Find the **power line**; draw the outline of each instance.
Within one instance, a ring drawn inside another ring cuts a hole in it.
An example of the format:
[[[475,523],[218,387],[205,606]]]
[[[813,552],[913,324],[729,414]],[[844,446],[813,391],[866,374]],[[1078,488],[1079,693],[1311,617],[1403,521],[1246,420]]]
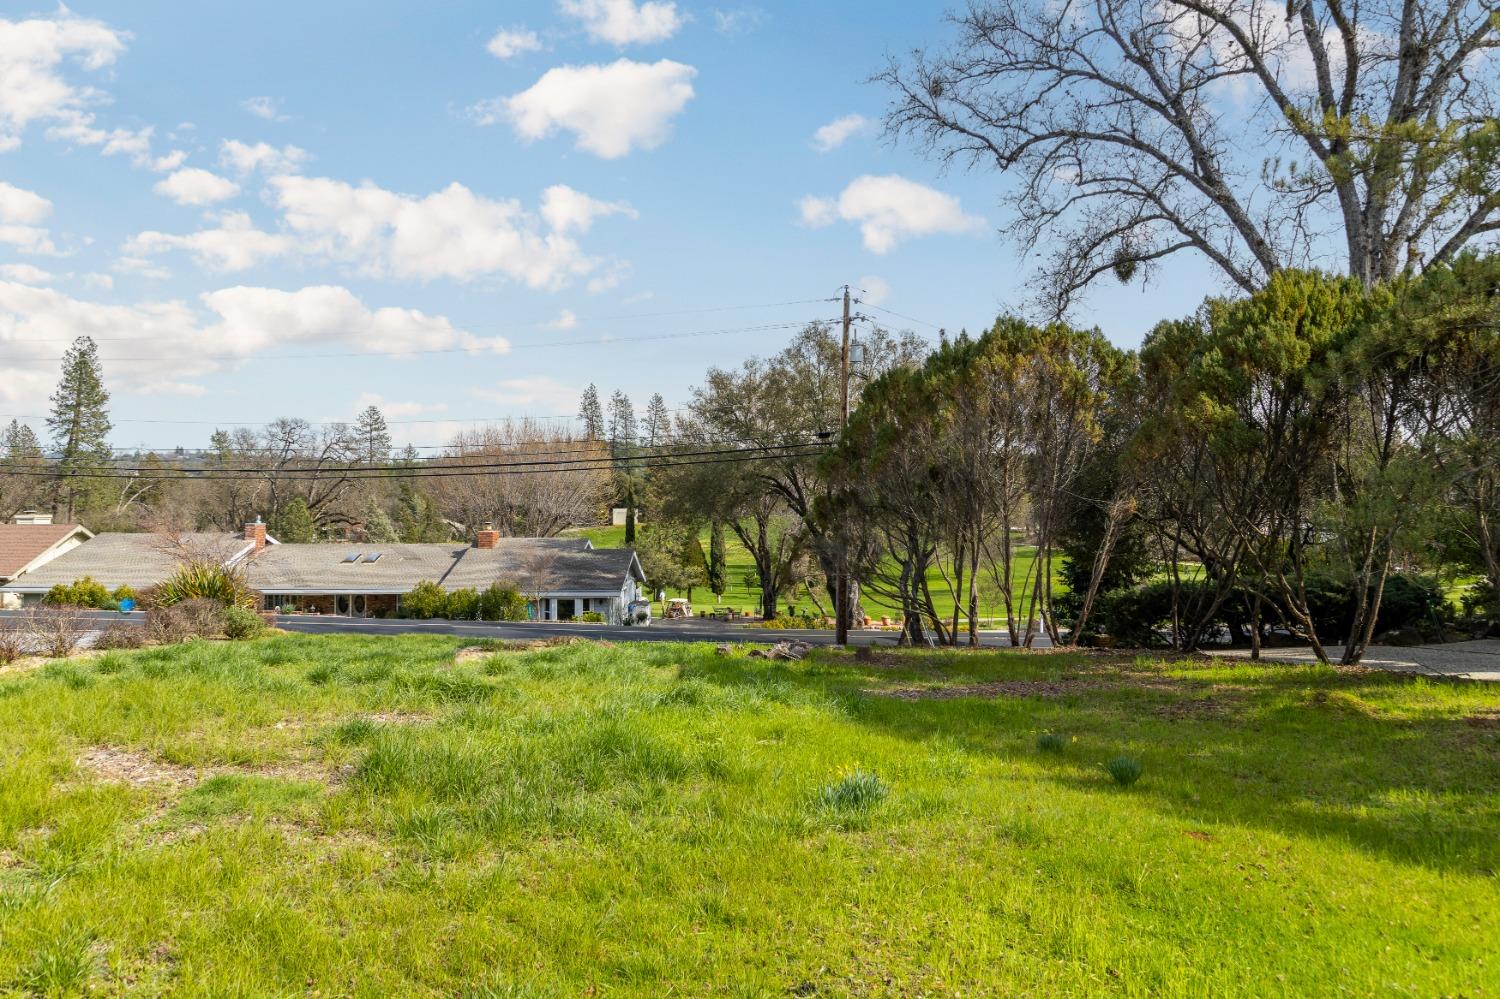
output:
[[[933,323],[867,302],[862,302],[868,307],[887,314],[937,330],[946,328],[939,324]]]

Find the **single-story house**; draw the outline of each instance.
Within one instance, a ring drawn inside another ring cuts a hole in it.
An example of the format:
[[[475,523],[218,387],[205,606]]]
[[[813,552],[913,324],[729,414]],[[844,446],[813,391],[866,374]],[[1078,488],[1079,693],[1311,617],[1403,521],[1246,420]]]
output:
[[[35,570],[84,543],[94,535],[85,528],[76,524],[53,524],[50,515],[27,513],[16,516],[14,523],[0,524],[0,585],[6,584],[31,571]],[[0,607],[12,607],[20,604],[18,595],[0,593]]]
[[[88,575],[112,589],[124,582],[141,591],[167,577],[185,556],[210,558],[241,570],[250,584],[263,594],[264,609],[291,608],[341,616],[384,616],[398,613],[401,598],[423,581],[433,582],[447,592],[465,589],[482,591],[494,583],[514,585],[531,604],[534,617],[544,620],[569,620],[593,611],[611,623],[622,623],[629,604],[641,594],[645,578],[634,552],[628,549],[595,549],[587,539],[502,538],[497,531],[479,531],[473,543],[351,543],[283,544],[267,536],[264,524],[247,524],[243,535],[185,535],[171,540],[157,535],[103,534],[38,571],[1,588],[34,602],[55,584]]]

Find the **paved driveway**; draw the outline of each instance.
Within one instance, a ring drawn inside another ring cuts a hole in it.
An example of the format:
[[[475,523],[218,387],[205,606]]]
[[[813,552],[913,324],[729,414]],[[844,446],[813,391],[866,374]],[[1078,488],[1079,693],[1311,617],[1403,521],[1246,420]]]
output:
[[[1500,682],[1500,639],[1487,639],[1445,644],[1410,647],[1370,646],[1360,665],[1394,671],[1455,678]],[[1263,649],[1262,657],[1265,661],[1304,664],[1318,661],[1310,648]],[[1211,654],[1227,657],[1249,658],[1249,649],[1215,651]],[[1343,649],[1330,647],[1327,651],[1330,658],[1337,660]]]

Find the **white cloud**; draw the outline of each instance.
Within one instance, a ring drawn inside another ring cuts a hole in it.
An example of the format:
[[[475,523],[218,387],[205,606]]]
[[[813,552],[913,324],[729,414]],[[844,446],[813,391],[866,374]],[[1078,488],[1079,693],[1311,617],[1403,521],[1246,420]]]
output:
[[[486,47],[489,52],[498,59],[507,60],[521,54],[541,50],[543,46],[537,32],[521,28],[499,30],[489,41]]]
[[[114,278],[106,273],[93,272],[82,274],[80,279],[86,287],[108,290],[114,288]]]
[[[270,180],[273,202],[281,211],[285,228],[296,235],[302,252],[352,264],[368,275],[422,279],[447,278],[464,281],[497,274],[539,289],[555,289],[596,272],[603,262],[584,253],[575,240],[561,231],[547,228],[544,220],[514,199],[494,200],[482,196],[457,183],[423,197],[389,191],[367,182],[357,187],[334,179],[285,176]]]
[[[297,172],[308,157],[307,152],[293,144],[278,148],[262,141],[253,145],[234,140],[226,140],[221,144],[219,161],[221,165],[241,175],[260,170],[271,176]]]
[[[93,117],[86,109],[105,101],[105,95],[91,87],[70,82],[64,75],[65,65],[74,64],[86,71],[97,72],[112,64],[123,51],[129,35],[111,28],[99,21],[76,17],[61,6],[54,17],[15,21],[0,19],[0,151],[17,148],[28,125],[40,122],[59,124],[64,132],[75,129],[75,135],[60,134],[65,138],[75,138],[92,125]]]
[[[714,30],[723,35],[735,35],[751,31],[760,26],[767,18],[766,11],[756,7],[743,7],[732,9],[713,9],[711,13],[714,20]]]
[[[187,235],[176,235],[154,231],[145,231],[134,236],[125,244],[124,252],[131,257],[145,257],[177,249],[191,253],[200,266],[213,271],[231,272],[249,269],[269,259],[289,254],[296,245],[290,237],[258,230],[246,212],[227,212],[219,216],[219,228],[201,230]]]
[[[79,145],[99,147],[100,155],[109,156],[123,154],[128,156],[139,166],[153,166],[153,161],[150,156],[150,142],[154,129],[148,126],[138,129],[121,128],[104,129],[94,126],[95,117],[89,113],[65,110],[56,115],[60,122],[49,127],[46,134],[49,139],[69,141]]]
[[[8,245],[16,248],[18,252],[35,255],[52,256],[61,256],[65,255],[53,242],[47,229],[41,227],[9,224],[0,224],[0,244]]]
[[[638,43],[658,42],[669,38],[679,30],[684,21],[675,3],[652,0],[638,4],[632,0],[561,0],[560,8],[564,14],[582,21],[589,37],[593,40],[621,46]]]
[[[555,319],[542,325],[545,329],[562,331],[574,329],[579,322],[575,312],[564,308]]]
[[[485,102],[473,109],[482,125],[508,119],[518,135],[527,140],[538,140],[560,129],[575,134],[577,148],[607,159],[620,158],[636,148],[652,149],[664,143],[671,133],[671,121],[694,95],[692,81],[696,68],[666,59],[650,64],[621,59],[607,65],[563,66],[549,70],[529,89],[510,97]]]
[[[0,265],[0,279],[32,285],[43,285],[52,283],[55,279],[55,274],[29,264],[20,263]]]
[[[376,393],[364,392],[356,398],[352,408],[352,413],[359,414],[371,405],[377,407],[388,420],[397,420],[430,414],[446,412],[450,407],[445,403],[422,403],[411,401],[391,401]]]
[[[175,150],[169,153],[151,160],[150,167],[154,172],[169,172],[175,170],[184,163],[188,155],[184,150]]]
[[[541,215],[552,229],[561,233],[572,231],[585,232],[590,229],[594,220],[601,217],[618,214],[634,219],[639,217],[638,213],[625,202],[607,202],[596,199],[565,185],[555,185],[542,192]]]
[[[549,375],[538,375],[528,377],[501,379],[493,388],[475,389],[472,393],[477,397],[501,405],[524,411],[527,415],[552,415],[574,411],[583,387],[564,384]]]
[[[269,96],[255,96],[241,102],[241,108],[247,112],[259,118],[269,121],[285,121],[289,118],[279,112],[279,101]]]
[[[889,253],[902,239],[938,234],[958,234],[982,231],[986,225],[982,218],[964,213],[957,198],[897,175],[876,176],[866,175],[853,180],[836,199],[808,197],[799,202],[802,223],[812,227],[826,226],[838,219],[860,225],[863,242],[867,249],[878,254]]]
[[[122,274],[133,275],[152,280],[166,280],[172,276],[171,272],[165,268],[139,256],[125,255],[116,259],[112,266],[115,271]]]
[[[889,297],[890,289],[888,282],[878,276],[867,275],[860,278],[858,283],[862,291],[860,296],[862,301],[872,306],[879,306]]]
[[[231,367],[238,360],[265,353],[323,347],[343,351],[372,353],[414,350],[467,350],[497,354],[508,352],[509,344],[503,337],[481,338],[456,328],[444,317],[402,308],[370,308],[344,287],[316,286],[293,291],[251,287],[233,287],[206,293],[195,303],[176,300],[109,305],[74,298],[56,290],[0,280],[0,353],[10,364],[0,363],[0,403],[43,405],[55,379],[55,360],[78,335],[100,338],[104,369],[112,387],[125,392],[202,394],[189,380]]]
[[[239,184],[200,168],[184,168],[176,171],[155,185],[154,190],[158,193],[170,198],[179,204],[200,206],[212,204],[232,197],[239,193]]]
[[[33,192],[18,187],[0,180],[0,221],[17,224],[30,225],[40,223],[50,216],[53,208],[52,202],[46,198]]]
[[[812,142],[813,148],[821,153],[827,153],[843,145],[848,139],[869,129],[872,123],[863,115],[856,113],[841,117],[818,128],[814,134]]]

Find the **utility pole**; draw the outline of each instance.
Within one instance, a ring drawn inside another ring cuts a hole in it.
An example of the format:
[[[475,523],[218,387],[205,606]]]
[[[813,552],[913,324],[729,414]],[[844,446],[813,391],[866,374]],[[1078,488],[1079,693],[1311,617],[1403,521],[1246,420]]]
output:
[[[848,573],[847,532],[841,527],[838,534],[837,572],[835,609],[836,613],[836,645],[842,647],[848,644],[848,624],[850,615]],[[849,391],[850,387],[850,356],[851,302],[850,287],[846,284],[843,289],[841,372],[841,433],[847,429],[850,413]]]

